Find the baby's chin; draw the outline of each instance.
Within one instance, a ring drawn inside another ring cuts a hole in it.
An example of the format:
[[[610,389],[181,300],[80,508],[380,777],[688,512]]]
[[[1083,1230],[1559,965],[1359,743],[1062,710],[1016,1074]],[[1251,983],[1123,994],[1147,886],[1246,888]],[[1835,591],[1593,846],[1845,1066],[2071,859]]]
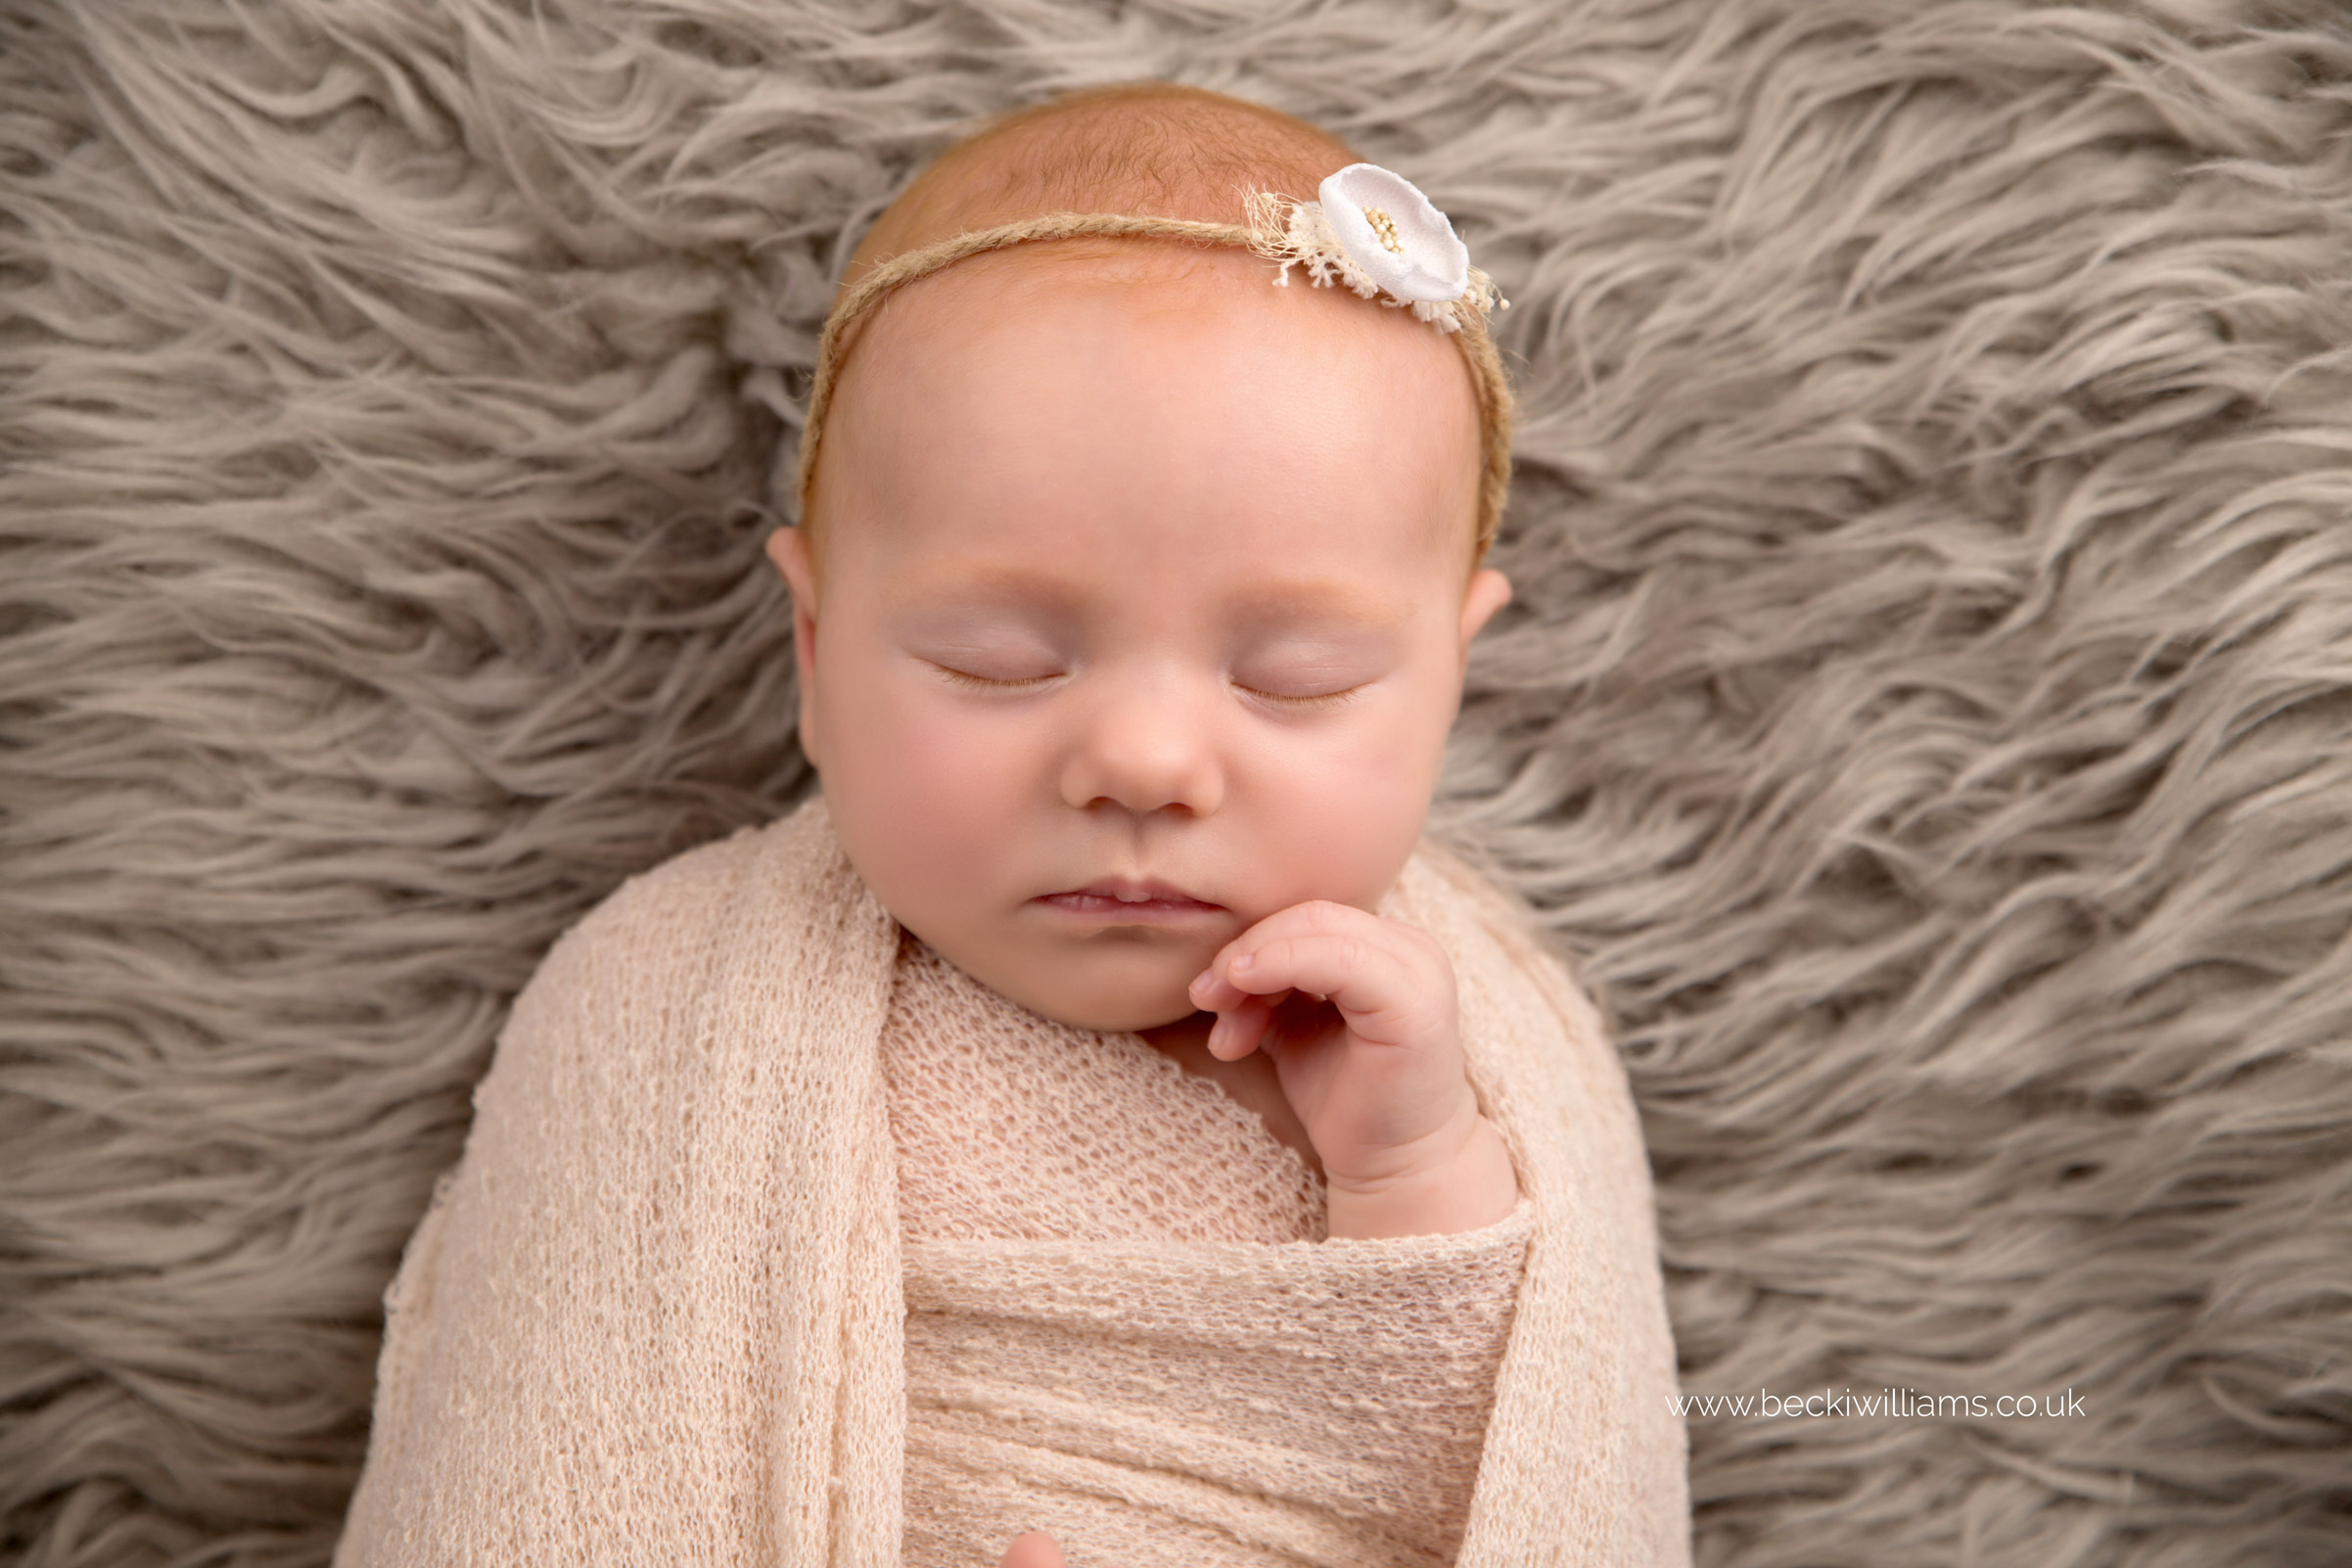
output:
[[[1198,1011],[1186,993],[1186,987],[1197,968],[1171,983],[1142,994],[1098,995],[1084,989],[1066,986],[1046,986],[1030,995],[1015,994],[1004,987],[995,988],[1038,1015],[1071,1028],[1099,1033],[1139,1032],[1178,1022]]]
[[[992,989],[1033,1012],[1067,1027],[1098,1033],[1137,1032],[1182,1021],[1196,1012],[1187,989],[1217,949],[1214,945],[1197,956],[1176,944],[1136,943],[1132,946],[1079,953],[960,953],[942,947],[941,954]]]

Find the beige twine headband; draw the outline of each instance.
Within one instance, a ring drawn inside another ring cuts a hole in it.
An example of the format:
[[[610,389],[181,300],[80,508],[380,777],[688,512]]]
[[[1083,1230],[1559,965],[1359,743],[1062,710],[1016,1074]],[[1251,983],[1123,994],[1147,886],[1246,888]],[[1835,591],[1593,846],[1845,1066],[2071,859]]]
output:
[[[1341,283],[1368,299],[1379,290],[1332,245],[1316,206],[1260,191],[1246,196],[1247,225],[1108,213],[1051,212],[1014,223],[960,234],[892,257],[872,268],[837,301],[822,331],[796,480],[802,518],[807,519],[818,446],[849,332],[882,300],[900,287],[971,255],[1023,243],[1084,236],[1162,237],[1240,247],[1283,264],[1274,282],[1287,285],[1289,265],[1304,264],[1314,285]],[[1379,298],[1382,305],[1405,307],[1456,340],[1472,375],[1482,425],[1482,465],[1475,559],[1482,561],[1499,528],[1508,483],[1513,398],[1484,315],[1499,300],[1487,275],[1469,266],[1467,287],[1458,298],[1438,301]],[[1390,226],[1381,241],[1391,252],[1399,249]],[[1385,226],[1385,215],[1373,208],[1376,223]]]

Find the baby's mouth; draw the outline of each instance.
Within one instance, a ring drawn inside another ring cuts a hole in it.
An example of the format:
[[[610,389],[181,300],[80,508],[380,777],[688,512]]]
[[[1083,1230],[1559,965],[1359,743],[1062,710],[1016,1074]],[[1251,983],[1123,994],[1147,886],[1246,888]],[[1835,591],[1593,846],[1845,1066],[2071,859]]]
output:
[[[1047,895],[1037,901],[1081,917],[1129,921],[1177,919],[1222,912],[1222,906],[1193,897],[1181,889],[1158,880],[1105,879],[1076,890]]]

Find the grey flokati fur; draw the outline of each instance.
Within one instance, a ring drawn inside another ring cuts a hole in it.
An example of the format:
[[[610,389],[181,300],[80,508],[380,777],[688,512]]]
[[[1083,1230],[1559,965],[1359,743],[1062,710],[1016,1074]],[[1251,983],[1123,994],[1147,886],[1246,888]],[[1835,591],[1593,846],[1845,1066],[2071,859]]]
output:
[[[1519,594],[1479,647],[1439,818],[1533,899],[1617,1021],[1654,1156],[1673,1315],[1689,1394],[2075,1395],[2069,1415],[1693,1415],[1694,1538],[1701,1565],[2333,1565],[2352,1553],[2352,29],[2335,6],[1706,0],[1574,4],[1154,0],[897,5],[855,0],[182,0],[5,3],[0,46],[0,1558],[49,1568],[323,1563],[363,1453],[383,1290],[437,1174],[455,1158],[502,1013],[554,936],[627,875],[799,798],[786,594],[760,551],[833,278],[892,192],[967,118],[1074,84],[1161,75],[1254,97],[1320,122],[1427,188],[1514,304],[1496,323],[1526,407],[1499,563]]]

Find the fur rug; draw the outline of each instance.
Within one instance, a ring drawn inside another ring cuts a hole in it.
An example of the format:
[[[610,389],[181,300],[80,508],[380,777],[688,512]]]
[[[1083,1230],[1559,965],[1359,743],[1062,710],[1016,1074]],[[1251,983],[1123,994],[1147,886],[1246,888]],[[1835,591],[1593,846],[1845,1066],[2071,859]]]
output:
[[[1701,1565],[2324,1565],[2352,1554],[2352,33],[2337,7],[2172,0],[2073,8],[2004,0],[5,0],[0,39],[0,1557],[41,1568],[322,1564],[363,1453],[383,1290],[436,1175],[455,1158],[503,1010],[555,935],[629,873],[788,806],[811,781],[793,744],[788,599],[761,552],[769,459],[790,444],[831,279],[893,189],[965,118],[1074,84],[1161,75],[1255,97],[1320,122],[1427,187],[1514,303],[1499,325],[1527,411],[1500,565],[1519,595],[1480,645],[1440,816],[1536,899],[1612,1010],[1646,1120],[1687,1393],[1816,1397],[1811,1413],[1690,1413]],[[1992,1401],[2071,1392],[2063,1416],[2017,1416]]]

